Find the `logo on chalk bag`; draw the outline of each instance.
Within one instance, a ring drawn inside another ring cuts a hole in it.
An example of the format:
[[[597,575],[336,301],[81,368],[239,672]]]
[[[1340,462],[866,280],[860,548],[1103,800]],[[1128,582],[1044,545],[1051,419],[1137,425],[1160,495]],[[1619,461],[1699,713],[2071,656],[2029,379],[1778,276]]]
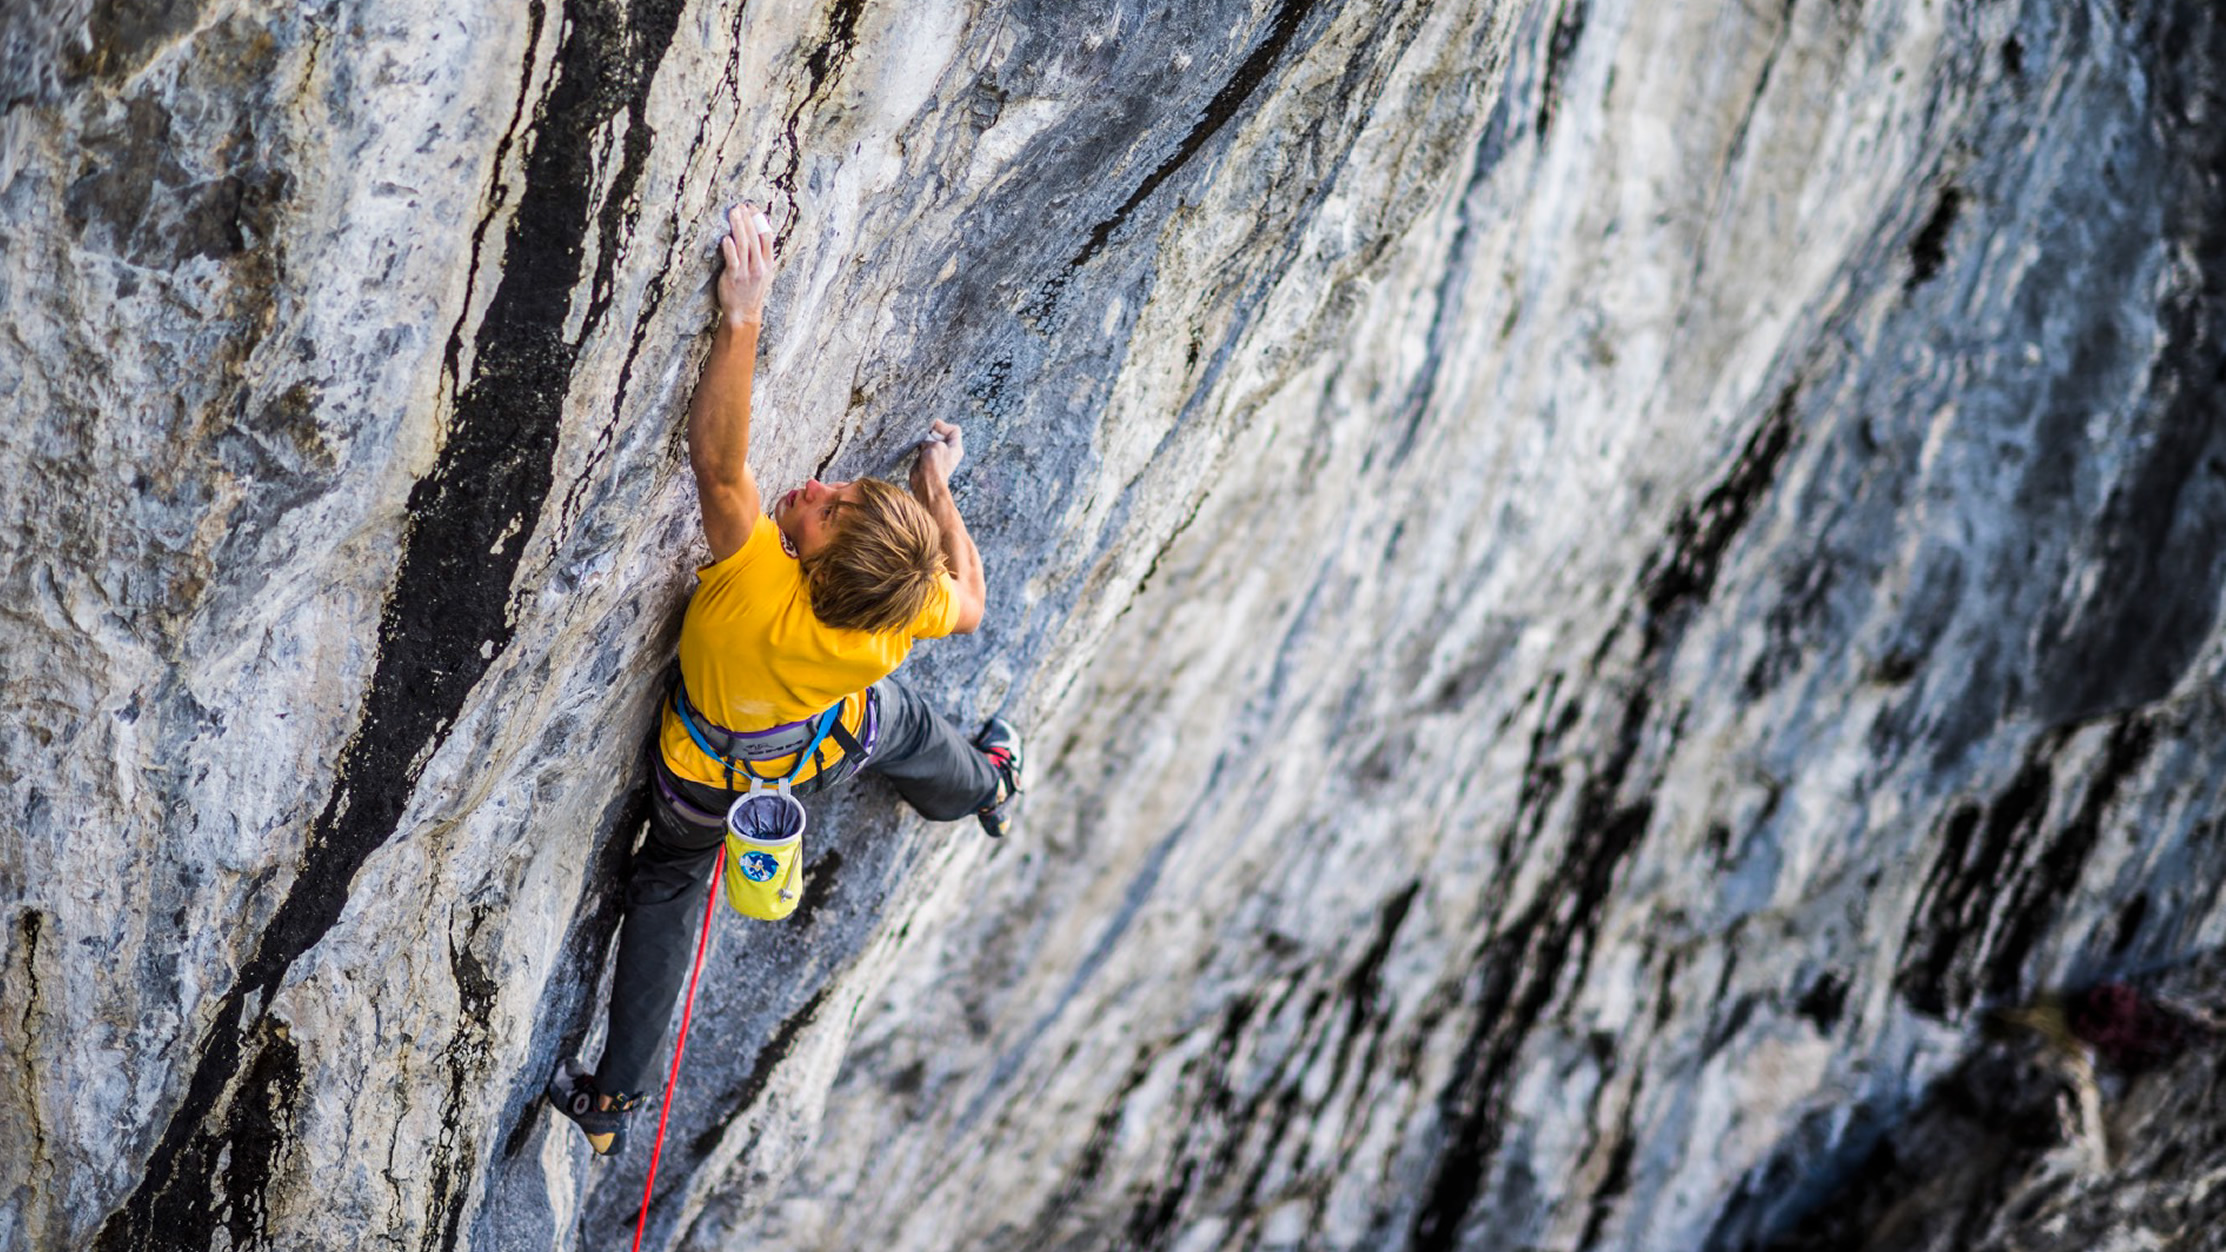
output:
[[[772,854],[758,851],[752,851],[744,854],[740,859],[739,864],[742,874],[751,881],[761,883],[769,881],[778,872],[779,862]]]

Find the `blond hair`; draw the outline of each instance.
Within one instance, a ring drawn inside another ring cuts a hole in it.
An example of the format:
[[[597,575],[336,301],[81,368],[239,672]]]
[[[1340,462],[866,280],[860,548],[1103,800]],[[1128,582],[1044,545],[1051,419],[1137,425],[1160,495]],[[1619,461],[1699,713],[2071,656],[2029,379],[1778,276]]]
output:
[[[830,627],[878,633],[906,628],[922,613],[946,567],[939,527],[922,503],[893,484],[879,479],[859,479],[858,501],[841,504],[835,515],[835,531],[823,548],[802,565],[814,615]]]

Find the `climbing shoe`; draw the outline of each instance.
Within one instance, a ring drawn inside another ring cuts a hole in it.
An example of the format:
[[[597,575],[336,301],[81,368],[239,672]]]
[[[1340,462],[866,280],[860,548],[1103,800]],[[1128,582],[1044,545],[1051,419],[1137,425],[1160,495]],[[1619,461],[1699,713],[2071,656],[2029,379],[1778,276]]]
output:
[[[574,1062],[567,1062],[549,1081],[544,1094],[559,1112],[579,1125],[595,1153],[600,1156],[612,1156],[622,1152],[626,1144],[625,1124],[627,1115],[642,1104],[643,1096],[612,1093],[608,1106],[603,1106],[602,1094],[597,1088],[593,1074]]]
[[[1022,738],[1018,730],[1001,717],[992,717],[972,742],[990,759],[999,774],[999,790],[993,802],[976,813],[985,834],[1000,839],[1011,827],[1011,816],[1006,810],[1010,800],[1020,792],[1023,762]]]

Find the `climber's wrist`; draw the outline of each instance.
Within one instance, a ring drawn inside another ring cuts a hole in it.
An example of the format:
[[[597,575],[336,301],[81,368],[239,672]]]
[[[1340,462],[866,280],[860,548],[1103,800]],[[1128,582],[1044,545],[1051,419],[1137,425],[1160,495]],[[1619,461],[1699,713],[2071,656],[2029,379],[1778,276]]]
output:
[[[951,495],[947,474],[923,460],[915,465],[910,477],[910,487],[912,492],[923,504],[932,506],[938,497],[947,498]]]

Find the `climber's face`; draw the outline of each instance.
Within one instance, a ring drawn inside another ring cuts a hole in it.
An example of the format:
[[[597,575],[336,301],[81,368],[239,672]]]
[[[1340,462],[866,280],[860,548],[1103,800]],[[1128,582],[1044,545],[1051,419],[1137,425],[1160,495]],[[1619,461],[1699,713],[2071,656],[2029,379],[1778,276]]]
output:
[[[860,493],[854,482],[823,483],[809,478],[805,483],[777,498],[770,515],[802,559],[807,559],[818,554],[832,538],[838,526],[837,517],[841,506],[858,502]]]

